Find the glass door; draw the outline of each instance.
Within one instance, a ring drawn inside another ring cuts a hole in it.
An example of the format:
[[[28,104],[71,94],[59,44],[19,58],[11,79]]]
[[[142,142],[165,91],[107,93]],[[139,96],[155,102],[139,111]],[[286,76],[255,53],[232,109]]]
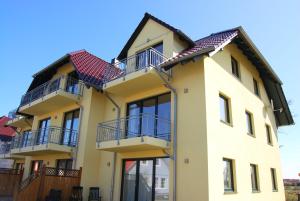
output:
[[[48,138],[50,123],[51,118],[46,118],[48,119],[41,120],[39,126],[38,134],[36,143],[37,145],[42,144],[44,144],[48,142]]]
[[[121,201],[167,201],[169,198],[169,182],[168,184],[169,176],[169,158],[149,158],[145,159],[134,159],[124,160],[123,163],[122,191]]]
[[[63,135],[62,139],[61,144],[69,146],[76,146],[77,144],[78,131],[79,123],[79,109],[73,111],[65,113],[65,116],[63,126],[63,132],[62,130]]]
[[[31,164],[31,175],[35,173],[38,173],[39,171],[42,167],[43,161],[41,160],[34,160],[36,161],[32,161]]]

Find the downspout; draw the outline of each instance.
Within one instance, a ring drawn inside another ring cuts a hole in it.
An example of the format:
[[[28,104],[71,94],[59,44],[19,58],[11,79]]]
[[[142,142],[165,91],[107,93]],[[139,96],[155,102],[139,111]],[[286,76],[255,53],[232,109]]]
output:
[[[111,190],[110,201],[113,201],[114,192],[115,178],[116,166],[115,168],[116,164],[116,159],[117,155],[114,151],[113,158],[113,162],[112,166],[113,168],[112,173]],[[103,94],[110,100],[117,109],[117,121],[119,122],[117,126],[118,127],[117,130],[117,135],[119,135],[120,119],[121,111],[120,107],[108,94],[104,92]],[[119,139],[119,136],[116,137]]]
[[[174,103],[173,108],[174,112],[173,119],[174,117],[173,130],[173,201],[176,201],[176,197],[177,179],[177,140],[177,93],[175,88],[171,86],[171,85],[161,74],[159,69],[155,68],[154,68],[161,79],[165,84],[165,88],[166,87],[171,90],[174,95]]]
[[[81,127],[83,113],[84,107],[81,105],[77,103],[80,107],[79,120],[79,126],[78,131],[77,142],[75,154],[74,163],[73,167],[75,170],[77,163],[77,159],[79,148],[80,141]]]

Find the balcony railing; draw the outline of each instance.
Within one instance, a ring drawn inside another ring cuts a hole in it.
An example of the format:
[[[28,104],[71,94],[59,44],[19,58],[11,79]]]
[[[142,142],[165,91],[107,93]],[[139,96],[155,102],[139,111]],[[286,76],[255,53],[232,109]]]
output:
[[[22,134],[14,137],[12,143],[12,149],[30,147],[28,146],[33,146],[45,144],[56,144],[69,146],[73,147],[77,146],[78,131],[59,127],[46,127],[48,128],[37,129],[39,130],[25,132]]]
[[[111,71],[109,69],[108,71],[104,77],[110,78],[104,81],[106,83],[113,80],[118,78],[123,77],[129,74],[143,69],[147,70],[148,67],[160,68],[159,67],[160,64],[167,60],[167,58],[162,54],[156,50],[152,48],[147,50],[146,50],[141,53],[136,54],[113,64],[113,65],[119,69],[120,69],[120,71],[117,76],[114,76],[114,77],[110,75]],[[169,72],[158,69],[165,73],[169,75]]]
[[[114,120],[101,123],[98,125],[97,134],[97,142],[101,142],[108,141],[125,139],[137,137],[142,137],[147,136],[155,138],[163,139],[169,141],[170,141],[171,127],[171,121],[167,119],[162,118],[149,114],[141,114],[134,116],[127,116],[127,117]]]
[[[0,154],[6,154],[10,152],[11,142],[4,142],[0,143]]]
[[[18,116],[16,112],[17,112],[17,109],[13,109],[15,110],[12,110],[8,113],[8,117],[11,119],[13,119],[17,117]]]
[[[65,80],[66,76],[61,76],[61,77],[54,79],[51,80],[47,82],[28,92],[24,95],[22,97],[20,105],[21,106],[28,104],[53,92],[55,92],[59,90],[63,90],[67,92],[72,94],[81,96],[83,92],[83,83],[79,80],[75,79],[71,77],[67,77],[66,83],[62,82]]]

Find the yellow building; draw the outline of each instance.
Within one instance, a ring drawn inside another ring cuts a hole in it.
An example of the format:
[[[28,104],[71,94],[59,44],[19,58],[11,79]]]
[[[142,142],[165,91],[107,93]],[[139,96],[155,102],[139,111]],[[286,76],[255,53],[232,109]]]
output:
[[[281,171],[277,131],[278,127],[294,123],[281,87],[281,81],[241,27],[215,33],[201,39],[194,41],[178,29],[146,13],[117,58],[109,63],[83,50],[67,54],[36,74],[27,92],[22,98],[18,111],[22,118],[12,120],[8,125],[17,126],[22,134],[15,138],[10,152],[12,155],[25,156],[24,179],[43,165],[65,169],[82,167],[81,184],[84,188],[84,199],[87,200],[89,187],[99,186],[103,201],[141,201],[156,200],[197,201],[201,200],[214,201],[229,200],[284,201],[284,192]]]

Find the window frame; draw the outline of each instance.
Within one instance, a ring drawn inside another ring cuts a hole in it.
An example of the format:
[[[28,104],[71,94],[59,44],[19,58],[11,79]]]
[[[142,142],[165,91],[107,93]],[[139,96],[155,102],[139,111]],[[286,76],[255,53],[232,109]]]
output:
[[[259,85],[258,81],[253,77],[253,82],[254,94],[258,97],[260,98],[261,97]]]
[[[230,102],[230,98],[227,96],[221,93],[219,93],[219,117],[221,122],[226,124],[228,125],[232,125],[231,110]],[[221,112],[221,108],[220,99],[223,99],[225,103],[225,107],[224,110],[226,114],[225,115],[226,120],[223,120],[222,117]]]
[[[273,192],[277,192],[278,190],[277,176],[276,169],[274,168],[270,168],[271,173],[271,177],[272,187]]]
[[[250,168],[251,180],[251,184],[252,192],[260,192],[259,176],[258,167],[256,164],[250,164]],[[254,171],[254,179],[255,179],[253,182],[252,178],[253,180],[252,175],[252,167]],[[255,188],[253,188],[253,183],[254,181]]]
[[[273,146],[273,141],[271,129],[270,125],[266,124],[265,125],[267,139],[267,143],[272,146]]]
[[[247,131],[246,131],[248,135],[253,136],[251,137],[255,137],[254,121],[253,114],[247,110],[245,110],[246,120]],[[250,126],[250,133],[248,127],[248,126]],[[247,121],[250,120],[250,122]]]
[[[240,67],[238,62],[232,55],[231,57],[231,69],[232,75],[234,75],[237,79],[241,80],[241,78]]]
[[[223,181],[224,189],[224,193],[232,193],[236,192],[236,188],[235,184],[236,186],[234,171],[234,160],[232,159],[227,158],[223,158],[223,166],[225,161],[226,162],[229,163],[230,173],[231,184],[230,189],[226,189],[225,186],[225,181],[224,172],[223,175]],[[223,172],[224,170],[224,165],[223,167]]]

